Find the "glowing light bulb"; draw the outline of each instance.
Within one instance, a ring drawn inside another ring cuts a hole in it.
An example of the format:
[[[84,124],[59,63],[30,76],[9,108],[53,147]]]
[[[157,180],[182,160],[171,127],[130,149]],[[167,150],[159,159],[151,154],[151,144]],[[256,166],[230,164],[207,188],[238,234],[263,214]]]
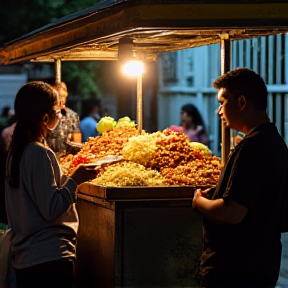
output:
[[[142,61],[136,60],[129,60],[131,61],[127,61],[122,67],[122,70],[124,74],[131,76],[143,75],[144,69]]]

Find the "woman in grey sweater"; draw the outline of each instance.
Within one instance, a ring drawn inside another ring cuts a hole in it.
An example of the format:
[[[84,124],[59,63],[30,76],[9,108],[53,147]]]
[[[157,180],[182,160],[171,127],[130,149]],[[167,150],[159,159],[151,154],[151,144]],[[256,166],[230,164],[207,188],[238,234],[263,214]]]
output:
[[[48,132],[54,129],[57,125],[61,116],[58,94],[50,85],[39,81],[35,81],[26,84],[19,89],[15,101],[15,112],[18,121],[14,131],[7,162],[6,187],[6,203],[8,223],[12,231],[12,247],[11,247],[13,266],[15,268],[18,287],[73,287],[73,264],[76,253],[75,249],[78,226],[78,217],[75,207],[77,185],[85,181],[95,178],[96,172],[81,166],[69,177],[62,175],[61,169],[53,151],[44,144],[43,140]]]

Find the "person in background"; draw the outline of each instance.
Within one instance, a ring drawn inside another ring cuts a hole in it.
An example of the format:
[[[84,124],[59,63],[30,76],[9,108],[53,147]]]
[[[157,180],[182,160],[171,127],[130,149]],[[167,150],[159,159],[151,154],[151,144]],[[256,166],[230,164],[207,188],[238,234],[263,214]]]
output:
[[[187,135],[191,142],[199,142],[207,146],[208,146],[209,142],[209,137],[207,132],[205,128],[204,122],[197,108],[192,104],[187,104],[181,107],[181,118],[182,126],[177,126],[173,125],[169,128],[174,131],[181,132]]]
[[[60,120],[59,124],[53,131],[49,131],[46,138],[47,143],[50,148],[58,155],[62,155],[66,153],[69,148],[69,141],[80,143],[82,142],[82,138],[81,133],[79,129],[79,115],[74,111],[66,106],[66,103],[68,95],[67,87],[64,82],[54,82],[50,82],[52,87],[58,92],[61,104],[61,114],[62,116]]]
[[[14,113],[13,109],[10,108],[10,106],[6,106],[2,108],[2,112],[0,118],[0,133],[2,133],[2,130],[8,126],[9,119],[14,115]]]
[[[110,115],[109,111],[107,107],[104,107],[103,112],[103,117],[107,117],[110,116]]]
[[[6,149],[6,144],[3,139],[4,138],[0,137],[0,226],[7,225],[8,223],[6,211],[5,200],[5,171],[7,155],[8,153]]]
[[[85,142],[87,141],[89,137],[94,137],[99,135],[99,134],[96,129],[98,123],[101,117],[99,112],[100,110],[100,100],[96,99],[90,99],[82,102],[83,111],[81,116],[80,125],[79,123],[80,130],[82,134],[82,141]]]
[[[203,287],[267,287],[275,287],[278,278],[281,256],[281,233],[288,232],[288,153],[286,144],[273,123],[271,123],[266,112],[267,104],[267,88],[262,78],[252,70],[244,68],[239,68],[224,74],[214,81],[213,86],[217,89],[219,105],[218,114],[228,127],[244,133],[245,137],[238,144],[228,158],[219,181],[215,188],[206,190],[196,189],[192,203],[192,207],[203,214],[203,239],[201,265]]]
[[[15,270],[17,281],[17,286],[21,288],[27,287],[73,287],[73,264],[75,257],[76,236],[79,222],[75,206],[77,185],[96,177],[95,171],[87,169],[83,166],[79,166],[72,173],[70,177],[63,175],[55,154],[45,143],[44,139],[49,131],[53,131],[58,124],[61,116],[61,108],[57,92],[48,84],[41,81],[32,81],[21,87],[16,96],[15,103],[15,111],[17,120],[7,160],[7,166],[5,188],[7,214],[9,227],[11,227],[12,235],[11,245],[12,263]]]
[[[1,135],[3,140],[5,144],[6,151],[8,151],[11,141],[14,130],[15,127],[17,122],[16,115],[13,115],[9,120],[8,122],[8,126],[4,129],[3,130]]]
[[[8,154],[9,147],[11,142],[13,133],[16,123],[16,117],[14,114],[9,120],[8,125],[2,132],[0,138],[0,225],[7,225],[7,218],[5,202],[5,180],[6,162]]]

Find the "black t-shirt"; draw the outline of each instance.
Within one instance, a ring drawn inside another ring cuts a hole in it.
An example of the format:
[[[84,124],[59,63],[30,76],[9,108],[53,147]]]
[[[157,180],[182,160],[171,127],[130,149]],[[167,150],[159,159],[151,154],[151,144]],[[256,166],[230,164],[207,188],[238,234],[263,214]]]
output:
[[[217,224],[203,216],[203,247],[201,263],[202,276],[209,281],[218,281],[222,283],[237,283],[241,286],[243,282],[256,285],[274,285],[278,279],[281,255],[281,232],[288,231],[287,227],[288,191],[288,159],[287,146],[273,123],[266,123],[256,128],[239,143],[231,154],[224,168],[212,199],[222,198],[225,200],[230,199],[248,208],[247,214],[239,224]]]

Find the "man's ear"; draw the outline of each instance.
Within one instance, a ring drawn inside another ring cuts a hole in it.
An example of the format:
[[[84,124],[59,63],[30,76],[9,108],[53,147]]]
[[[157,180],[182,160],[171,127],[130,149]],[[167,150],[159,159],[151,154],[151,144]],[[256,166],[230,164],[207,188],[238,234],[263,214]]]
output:
[[[238,103],[240,110],[242,110],[246,107],[247,103],[246,99],[244,95],[240,95],[238,98]]]
[[[45,114],[43,118],[44,123],[46,123],[47,124],[49,120],[49,118],[48,114]]]

